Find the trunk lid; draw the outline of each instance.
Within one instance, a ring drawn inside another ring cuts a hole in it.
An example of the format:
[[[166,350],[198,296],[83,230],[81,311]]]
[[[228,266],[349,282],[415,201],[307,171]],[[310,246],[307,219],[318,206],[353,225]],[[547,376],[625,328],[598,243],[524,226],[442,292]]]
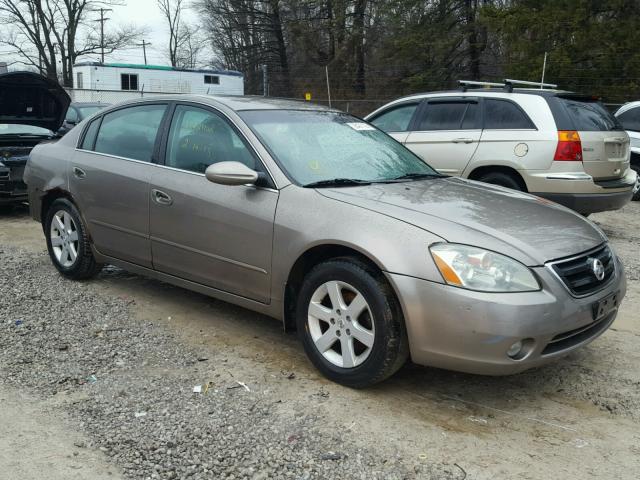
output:
[[[623,131],[596,132],[592,131],[579,131],[583,152],[583,163],[585,172],[592,176],[596,180],[606,180],[615,179],[623,177],[629,166],[630,142],[628,135]]]
[[[13,124],[30,125],[43,128],[56,132],[62,124],[69,105],[71,101],[69,96],[57,82],[41,75],[31,72],[8,72],[0,75],[0,124]]]

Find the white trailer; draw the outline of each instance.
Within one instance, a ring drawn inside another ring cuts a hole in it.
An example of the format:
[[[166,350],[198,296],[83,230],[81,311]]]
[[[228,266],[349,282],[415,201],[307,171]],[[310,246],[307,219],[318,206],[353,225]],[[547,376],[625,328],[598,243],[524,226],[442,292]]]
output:
[[[114,63],[83,62],[74,65],[74,89],[82,90],[135,92],[228,95],[244,95],[244,79],[242,73],[236,71],[205,69],[200,70],[182,69],[167,66],[141,65]]]

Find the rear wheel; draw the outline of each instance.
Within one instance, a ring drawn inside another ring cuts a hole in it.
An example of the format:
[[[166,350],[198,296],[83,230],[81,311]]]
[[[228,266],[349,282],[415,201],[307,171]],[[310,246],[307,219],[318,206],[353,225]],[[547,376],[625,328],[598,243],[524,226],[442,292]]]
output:
[[[45,233],[48,251],[52,262],[61,274],[69,278],[79,280],[93,277],[101,270],[102,265],[96,262],[91,250],[89,238],[80,214],[75,205],[64,197],[54,201],[47,211],[45,223]]]
[[[296,316],[298,330],[306,352],[313,364],[327,377],[336,382],[350,387],[361,388],[380,382],[393,374],[405,363],[408,356],[408,343],[402,313],[391,287],[381,273],[356,259],[340,258],[323,263],[313,268],[304,279],[297,302]]]
[[[515,175],[503,172],[489,172],[480,175],[477,180],[482,182],[487,183],[493,184],[520,191],[524,191],[524,189],[520,182],[515,176]]]

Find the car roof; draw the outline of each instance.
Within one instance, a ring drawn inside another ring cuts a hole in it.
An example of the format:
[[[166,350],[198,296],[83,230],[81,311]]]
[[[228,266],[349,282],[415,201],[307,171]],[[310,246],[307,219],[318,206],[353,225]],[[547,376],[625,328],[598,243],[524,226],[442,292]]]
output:
[[[436,95],[455,95],[480,96],[487,94],[503,94],[507,95],[518,94],[524,94],[541,96],[546,97],[551,97],[567,95],[574,96],[587,97],[587,95],[582,95],[572,91],[553,89],[525,88],[514,88],[510,91],[503,88],[469,88],[464,90],[462,89],[423,92],[409,95],[395,99],[392,103],[415,99],[420,99],[424,97]]]
[[[234,111],[261,110],[295,110],[324,111],[341,112],[338,110],[302,100],[282,99],[258,96],[207,95],[181,94],[176,94],[172,95],[165,95],[153,96],[132,100],[118,104],[118,106],[131,105],[161,100],[168,101],[190,102],[208,104],[215,107],[222,105]]]
[[[79,107],[102,106],[110,106],[110,104],[101,102],[73,102],[72,101],[71,106]]]

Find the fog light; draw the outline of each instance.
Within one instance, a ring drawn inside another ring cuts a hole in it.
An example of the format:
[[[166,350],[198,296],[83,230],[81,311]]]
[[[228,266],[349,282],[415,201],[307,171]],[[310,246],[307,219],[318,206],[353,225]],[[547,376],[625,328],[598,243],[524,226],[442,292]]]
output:
[[[523,347],[523,342],[521,341],[517,341],[506,351],[507,355],[511,358],[517,358],[521,352]]]

